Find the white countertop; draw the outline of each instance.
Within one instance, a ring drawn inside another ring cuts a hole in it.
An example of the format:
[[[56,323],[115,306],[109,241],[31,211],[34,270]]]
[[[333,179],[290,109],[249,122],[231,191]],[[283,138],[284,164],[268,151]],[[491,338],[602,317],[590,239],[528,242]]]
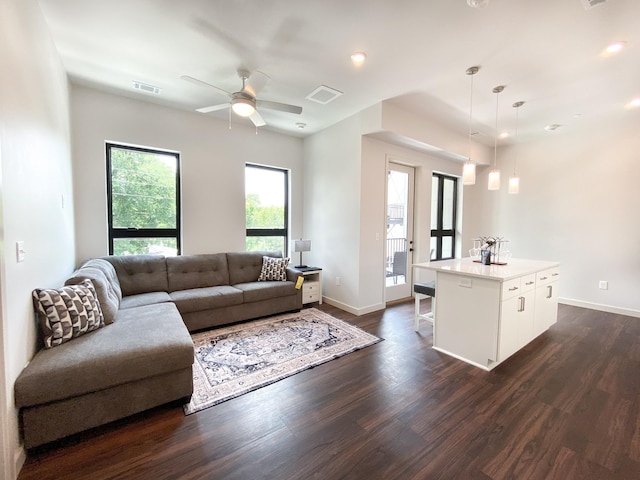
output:
[[[531,260],[514,258],[510,259],[507,265],[485,265],[475,262],[469,257],[460,259],[444,260],[420,263],[413,264],[413,267],[441,272],[485,278],[499,281],[503,281],[529,274],[560,266],[558,262]]]

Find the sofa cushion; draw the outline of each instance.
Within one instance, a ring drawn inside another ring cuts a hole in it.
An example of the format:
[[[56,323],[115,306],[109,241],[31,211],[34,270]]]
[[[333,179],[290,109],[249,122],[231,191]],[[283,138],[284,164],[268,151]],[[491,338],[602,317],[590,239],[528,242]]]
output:
[[[168,291],[168,285],[166,264],[165,257],[158,255],[133,255],[129,256],[115,256],[103,257],[113,265],[117,274],[120,284],[123,297],[136,294],[160,291]]]
[[[244,300],[245,303],[256,302],[264,300],[292,295],[297,295],[297,290],[293,282],[271,281],[263,281],[259,282],[252,282],[234,285],[234,287],[242,291]]]
[[[263,265],[257,281],[287,281],[287,267],[289,263],[289,258],[276,258],[265,256],[263,256]]]
[[[243,292],[231,286],[221,286],[200,288],[176,291],[169,294],[172,300],[178,308],[181,313],[186,313],[236,305],[243,303]]]
[[[16,380],[14,388],[16,406],[20,408],[56,401],[187,368],[193,363],[193,342],[175,306],[171,303],[158,304],[119,311],[116,322],[53,349],[43,349],[38,352]]]
[[[94,258],[88,260],[83,264],[81,268],[86,267],[90,268],[94,268],[103,272],[109,282],[111,287],[120,301],[122,298],[122,292],[116,271],[113,265],[108,261],[103,258]]]
[[[86,280],[91,280],[96,292],[104,318],[104,324],[111,324],[115,320],[117,312],[120,306],[120,298],[117,293],[112,284],[103,271],[94,267],[84,266],[77,270],[65,281],[65,285],[76,285],[81,284]]]
[[[44,346],[50,348],[57,346],[104,326],[104,320],[96,292],[90,279],[84,280],[81,284],[65,286],[59,289],[35,289],[32,294],[34,306],[37,313],[43,334]]]
[[[167,267],[169,292],[175,291],[224,285],[229,285],[229,278],[226,254],[223,253],[219,254],[214,254],[166,257]]]
[[[229,281],[230,285],[257,281],[261,271],[263,262],[263,256],[278,258],[282,258],[282,254],[279,252],[258,251],[260,252],[238,252],[226,253],[229,271]]]
[[[151,292],[147,293],[144,293],[123,297],[120,307],[122,309],[126,309],[166,302],[171,302],[170,295],[166,292]]]

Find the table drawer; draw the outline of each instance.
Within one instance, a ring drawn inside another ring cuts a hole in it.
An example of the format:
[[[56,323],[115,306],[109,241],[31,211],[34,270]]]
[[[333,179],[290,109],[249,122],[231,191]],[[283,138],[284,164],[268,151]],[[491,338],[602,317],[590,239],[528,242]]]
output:
[[[303,284],[303,295],[308,295],[318,293],[320,292],[320,283],[316,281],[305,281]]]
[[[320,300],[320,293],[321,292],[317,291],[313,293],[303,293],[303,304],[315,302],[319,302]]]

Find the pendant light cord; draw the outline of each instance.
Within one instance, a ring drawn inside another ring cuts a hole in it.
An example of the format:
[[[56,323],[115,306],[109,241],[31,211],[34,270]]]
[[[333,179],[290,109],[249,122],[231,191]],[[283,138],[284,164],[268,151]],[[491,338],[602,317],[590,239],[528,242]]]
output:
[[[494,170],[497,166],[497,150],[498,128],[498,113],[499,97],[500,91],[499,89],[496,93],[496,110],[495,127],[494,148]]]

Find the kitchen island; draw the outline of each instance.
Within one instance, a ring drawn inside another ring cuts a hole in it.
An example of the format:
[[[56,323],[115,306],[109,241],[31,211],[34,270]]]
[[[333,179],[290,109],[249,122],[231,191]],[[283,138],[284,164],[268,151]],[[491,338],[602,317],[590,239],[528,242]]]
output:
[[[558,262],[517,259],[510,259],[507,265],[485,265],[476,262],[471,258],[415,263],[413,268],[431,270],[436,272],[436,295],[433,338],[433,348],[437,350],[486,370],[491,370],[549,328],[557,319],[557,289],[560,271]]]

